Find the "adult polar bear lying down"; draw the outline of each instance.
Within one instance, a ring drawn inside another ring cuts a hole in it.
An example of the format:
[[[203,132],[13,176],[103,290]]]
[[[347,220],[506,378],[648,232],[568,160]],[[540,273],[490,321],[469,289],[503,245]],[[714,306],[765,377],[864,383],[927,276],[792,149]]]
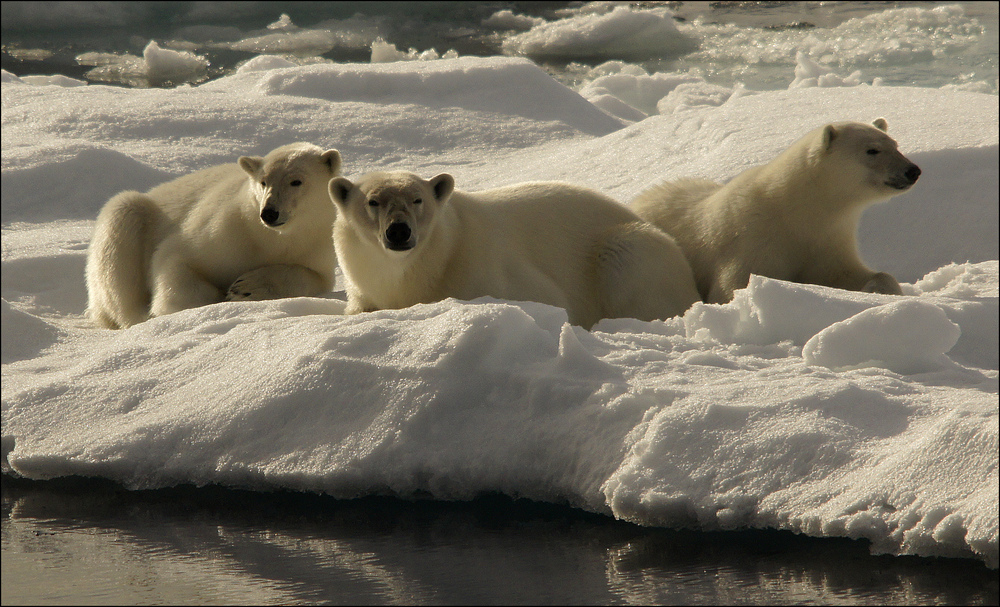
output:
[[[857,230],[862,211],[871,204],[904,192],[916,182],[921,170],[898,151],[896,142],[886,134],[887,122],[880,118],[871,125],[851,122],[828,124],[805,135],[768,164],[746,170],[724,185],[701,179],[682,179],[658,185],[640,194],[629,206],[640,216],[674,236],[690,261],[701,296],[709,303],[730,302],[734,291],[747,286],[750,274],[852,290],[897,294],[902,293],[898,282],[891,275],[868,268],[861,259],[857,244]]]
[[[454,177],[443,173],[427,181],[410,172],[378,172],[361,176],[355,184],[341,176],[330,181],[330,195],[338,211],[334,226],[335,249],[347,284],[347,313],[401,308],[451,297],[468,300],[483,296],[540,302],[566,308],[570,322],[588,328],[602,318],[627,317],[650,320],[682,314],[698,297],[689,265],[675,242],[666,234],[640,219],[623,205],[590,189],[557,182],[528,183],[479,192],[454,191]]]
[[[205,169],[158,186],[146,193],[125,191],[110,199],[99,213],[87,257],[88,316],[98,325],[110,328],[125,328],[153,317],[226,300],[249,300],[315,295],[332,289],[336,264],[331,235],[335,212],[329,200],[328,181],[339,173],[341,158],[338,150],[325,150],[309,143],[294,143],[277,148],[264,157],[240,157],[238,162]]]

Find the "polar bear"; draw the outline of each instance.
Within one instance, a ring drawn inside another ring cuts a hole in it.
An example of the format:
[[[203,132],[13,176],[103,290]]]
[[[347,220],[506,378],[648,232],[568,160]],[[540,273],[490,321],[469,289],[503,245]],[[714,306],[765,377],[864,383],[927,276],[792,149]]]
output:
[[[331,234],[335,212],[329,200],[328,181],[340,173],[341,159],[338,150],[325,150],[309,143],[294,143],[277,148],[264,157],[240,157],[237,163],[215,166],[173,180],[144,193],[125,191],[111,198],[99,213],[86,260],[87,316],[100,327],[125,328],[153,317],[225,300],[251,300],[315,295],[332,289],[336,263]]]
[[[638,215],[672,235],[690,260],[701,297],[708,303],[730,302],[736,289],[747,287],[750,274],[859,291],[900,294],[900,286],[892,275],[870,269],[862,262],[857,245],[857,230],[861,214],[868,205],[907,191],[919,178],[921,170],[898,151],[896,142],[887,135],[887,122],[881,118],[870,125],[853,122],[830,123],[805,135],[771,162],[745,171],[724,185],[701,179],[682,179],[658,185],[640,194],[630,205]]]
[[[407,171],[368,173],[353,183],[342,176],[329,181],[330,195],[338,211],[334,226],[335,247],[346,282],[349,314],[382,309],[396,309],[452,297],[467,300],[483,296],[546,303],[566,309],[570,323],[588,328],[604,317],[631,317],[649,321],[681,314],[698,299],[691,269],[679,247],[668,235],[634,215],[627,207],[593,190],[559,182],[533,182],[476,192],[455,191],[454,177],[445,173],[427,180]]]

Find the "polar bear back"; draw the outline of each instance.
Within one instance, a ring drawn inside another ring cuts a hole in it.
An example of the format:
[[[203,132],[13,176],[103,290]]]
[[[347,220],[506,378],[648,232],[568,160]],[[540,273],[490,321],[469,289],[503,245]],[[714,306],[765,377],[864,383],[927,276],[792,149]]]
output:
[[[194,204],[206,198],[219,199],[233,197],[235,191],[237,196],[246,189],[247,175],[236,163],[229,163],[215,166],[190,173],[151,189],[148,193],[173,220],[180,220],[187,216]],[[218,192],[217,196],[212,194]]]
[[[446,289],[458,298],[475,298],[486,292],[500,298],[541,301],[575,310],[585,310],[588,317],[598,315],[594,267],[599,250],[608,233],[636,221],[637,217],[621,205],[592,191],[561,183],[530,183],[472,193],[456,191],[447,203],[465,234],[486,236],[482,238],[458,238],[450,261],[457,268],[446,273]]]
[[[637,217],[621,204],[596,192],[572,185],[555,182],[538,182],[476,192],[456,191],[449,202],[462,217],[463,224],[469,226],[475,224],[477,233],[492,232],[491,243],[503,243],[504,250],[517,249],[536,261],[546,257],[575,257],[593,246],[592,242],[610,228],[637,221]],[[470,247],[476,247],[475,243],[467,242]]]
[[[212,252],[227,249],[233,251],[243,251],[245,247],[237,243],[267,232],[258,229],[256,219],[256,207],[248,188],[249,184],[246,173],[235,162],[203,169],[153,188],[148,194],[169,221],[163,223],[164,227],[185,236],[195,250],[207,244]],[[231,257],[225,254],[205,253],[213,257],[212,261],[206,260],[205,266],[217,266],[219,261]]]

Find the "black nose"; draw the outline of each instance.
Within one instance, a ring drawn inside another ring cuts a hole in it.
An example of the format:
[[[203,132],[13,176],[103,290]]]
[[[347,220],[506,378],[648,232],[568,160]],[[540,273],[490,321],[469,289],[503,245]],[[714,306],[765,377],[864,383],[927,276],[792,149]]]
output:
[[[270,226],[274,226],[278,222],[279,216],[279,212],[275,208],[271,207],[265,207],[260,215],[261,219],[266,225]]]
[[[910,165],[912,166],[905,171],[905,176],[911,183],[915,183],[921,174],[921,169],[915,165]]]
[[[390,248],[395,249],[406,248],[411,236],[411,231],[409,226],[404,222],[394,222],[388,226],[385,232],[385,238]]]

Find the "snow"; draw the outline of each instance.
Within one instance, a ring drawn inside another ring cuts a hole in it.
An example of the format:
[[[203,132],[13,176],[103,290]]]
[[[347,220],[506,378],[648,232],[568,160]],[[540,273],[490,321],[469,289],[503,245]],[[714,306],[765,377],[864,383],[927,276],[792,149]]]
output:
[[[69,87],[83,86],[88,85],[86,81],[75,79],[60,75],[42,76],[44,75],[27,75],[20,78],[21,81],[25,83],[40,86],[47,85],[51,85]]]
[[[436,49],[429,49],[422,52],[418,51],[414,48],[409,49],[407,53],[400,51],[392,44],[386,42],[380,38],[373,42],[372,46],[371,63],[383,63],[400,61],[421,60],[428,61],[442,58],[451,59],[458,57],[458,53],[452,49],[447,52],[442,56],[437,53]]]
[[[529,30],[533,27],[545,23],[545,19],[515,14],[509,9],[503,9],[495,13],[481,22],[485,26],[500,30],[515,30],[524,31]]]
[[[134,89],[21,79],[3,72],[2,436],[4,472],[41,480],[67,475],[104,477],[136,489],[188,484],[320,492],[343,498],[374,494],[466,500],[486,491],[561,503],[645,525],[690,526],[702,529],[771,528],[818,536],[865,538],[876,553],[975,558],[998,567],[998,129],[997,96],[958,90],[864,85],[721,93],[707,83],[605,64],[604,97],[633,118],[614,117],[524,59],[471,57],[389,63],[296,65],[288,59],[259,57],[224,79],[172,89]],[[595,187],[624,202],[659,180],[687,175],[722,180],[773,157],[809,129],[833,120],[871,121],[884,116],[902,151],[924,170],[914,189],[864,213],[859,239],[867,262],[901,280],[904,296],[874,295],[756,277],[727,305],[696,304],[683,317],[653,322],[607,319],[588,331],[567,324],[564,310],[532,302],[453,300],[345,317],[342,285],[327,297],[217,304],[157,318],[123,331],[95,329],[86,322],[83,268],[94,217],[108,197],[126,188],[143,190],[175,176],[299,140],[342,151],[347,177],[375,170],[451,171],[461,189],[476,190],[531,179],[560,179]]]
[[[932,303],[916,300],[905,300],[877,306],[826,327],[809,339],[803,347],[803,359],[806,364],[822,366],[837,370],[875,366],[891,370],[901,374],[925,373],[948,367],[951,360],[945,355],[957,344],[962,332],[960,326],[951,321],[941,307]],[[913,326],[921,327],[921,332],[911,331]]]

